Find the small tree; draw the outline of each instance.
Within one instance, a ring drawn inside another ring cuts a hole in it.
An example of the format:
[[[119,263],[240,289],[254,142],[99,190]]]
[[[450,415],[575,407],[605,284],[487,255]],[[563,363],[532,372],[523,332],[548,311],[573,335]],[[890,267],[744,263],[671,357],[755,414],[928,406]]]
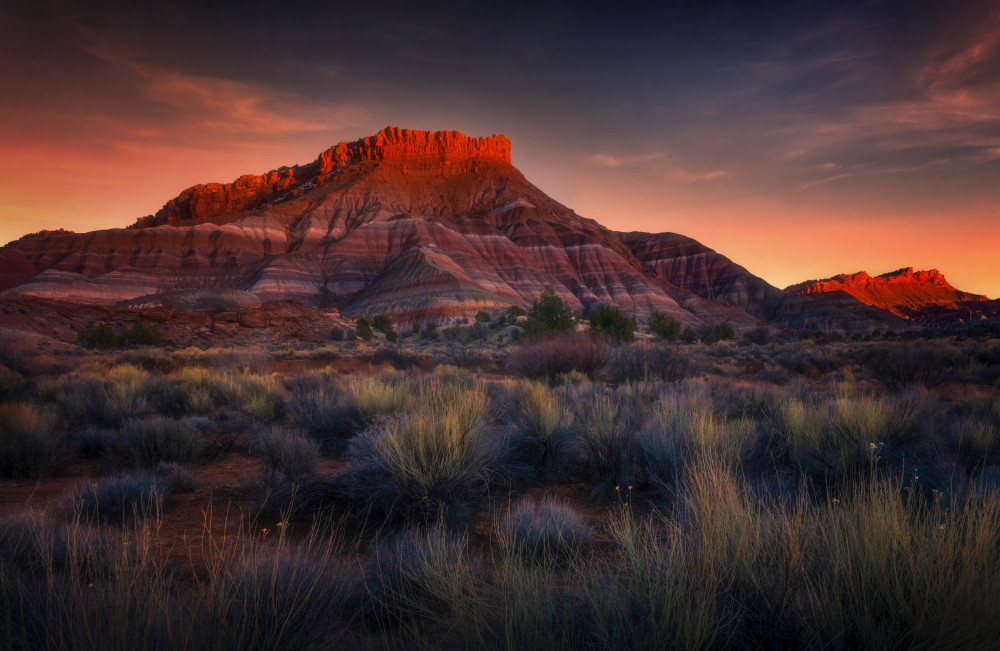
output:
[[[677,340],[681,333],[682,325],[678,319],[659,311],[653,311],[650,316],[649,325],[649,330],[665,341],[673,341]]]
[[[414,319],[411,326],[412,330],[412,336],[419,336],[421,329],[421,325],[419,320]]]
[[[528,334],[536,336],[571,330],[576,326],[576,320],[569,305],[556,294],[552,286],[548,286],[533,304],[525,324],[525,330]]]
[[[398,340],[398,335],[394,330],[390,328],[386,333],[385,331],[386,340],[391,343],[396,343]]]
[[[158,346],[162,345],[162,338],[159,332],[151,325],[147,323],[140,317],[133,325],[131,329],[126,330],[123,334],[123,339],[125,344],[131,346]]]
[[[475,318],[476,322],[486,324],[490,322],[491,318],[488,312],[483,310],[476,313]]]
[[[730,325],[723,323],[724,324],[719,324],[714,327],[714,333],[717,340],[733,340],[735,336],[735,331]]]
[[[699,332],[689,326],[685,327],[680,336],[681,340],[685,343],[689,344],[693,344],[697,342],[699,338]]]
[[[635,340],[634,332],[637,326],[635,316],[627,317],[619,310],[612,306],[601,305],[595,309],[590,318],[590,325],[593,332],[610,337],[619,342],[630,342]]]
[[[105,323],[95,323],[90,325],[84,333],[83,337],[86,347],[93,350],[101,350],[113,348],[117,342],[113,331],[110,325]]]
[[[385,315],[377,315],[371,318],[371,327],[381,332],[388,334],[388,332],[392,330],[393,324],[390,318]]]
[[[356,329],[357,334],[363,341],[371,341],[373,334],[371,327],[367,318],[362,317],[358,319]]]
[[[516,305],[509,307],[508,313],[508,317],[513,321],[519,317],[527,314],[526,310],[523,307]]]

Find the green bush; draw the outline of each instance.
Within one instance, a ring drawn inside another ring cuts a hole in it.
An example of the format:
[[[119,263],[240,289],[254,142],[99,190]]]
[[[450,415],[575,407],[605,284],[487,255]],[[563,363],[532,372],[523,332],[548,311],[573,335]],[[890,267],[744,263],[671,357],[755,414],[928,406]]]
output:
[[[372,329],[367,318],[359,318],[357,322],[356,333],[358,337],[365,341],[369,341],[372,339],[373,335]]]
[[[392,330],[393,324],[390,318],[385,315],[377,315],[371,318],[371,325],[374,329],[384,333],[387,333]]]
[[[390,328],[389,330],[385,332],[386,340],[391,343],[396,343],[398,340],[398,336],[396,332]]]
[[[714,327],[714,334],[717,340],[726,341],[730,341],[734,339],[735,335],[734,329],[729,324],[719,324]]]
[[[576,319],[569,305],[556,294],[552,286],[548,286],[533,304],[524,327],[528,335],[542,336],[557,332],[569,331],[575,328]]]
[[[699,334],[697,330],[689,326],[685,327],[681,333],[680,337],[683,342],[689,344],[693,344],[697,342],[699,338]]]
[[[109,324],[103,323],[95,323],[90,325],[83,335],[84,342],[88,349],[95,350],[106,350],[114,347],[116,343],[116,338],[113,330]]]
[[[650,314],[649,327],[650,331],[666,341],[675,341],[680,337],[682,325],[679,320],[662,312],[654,311]]]
[[[146,322],[140,317],[133,325],[131,329],[126,330],[123,334],[123,340],[126,345],[131,346],[158,346],[162,345],[162,337],[158,331],[151,325]]]
[[[508,318],[512,321],[516,320],[519,316],[525,316],[527,313],[525,309],[520,306],[514,305],[509,308],[508,313]]]
[[[480,311],[476,313],[475,318],[476,322],[485,324],[490,322],[491,318],[489,314],[485,311]]]
[[[619,342],[629,342],[634,341],[635,337],[634,333],[637,326],[635,316],[627,317],[615,307],[601,305],[596,308],[590,318],[590,325],[593,332],[609,337]]]
[[[413,336],[419,336],[421,331],[421,325],[420,321],[415,319],[412,323],[411,330]]]

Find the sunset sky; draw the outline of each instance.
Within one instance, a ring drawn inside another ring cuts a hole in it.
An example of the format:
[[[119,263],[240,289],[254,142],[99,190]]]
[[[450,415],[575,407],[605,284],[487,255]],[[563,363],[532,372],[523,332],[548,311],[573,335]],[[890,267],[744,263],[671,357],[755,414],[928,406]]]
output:
[[[455,129],[476,137],[504,132],[513,142],[513,163],[541,189],[569,207],[616,230],[672,231],[694,237],[778,286],[863,269],[875,275],[902,267],[939,268],[957,288],[1000,297],[1000,0],[734,3],[690,2],[639,10],[614,2],[589,5],[471,1],[442,7],[420,2],[220,3],[142,5],[127,1],[4,0],[0,20],[0,243],[47,227],[84,231],[125,225],[156,210],[186,187],[308,161],[340,140],[355,140],[389,125],[418,129]]]

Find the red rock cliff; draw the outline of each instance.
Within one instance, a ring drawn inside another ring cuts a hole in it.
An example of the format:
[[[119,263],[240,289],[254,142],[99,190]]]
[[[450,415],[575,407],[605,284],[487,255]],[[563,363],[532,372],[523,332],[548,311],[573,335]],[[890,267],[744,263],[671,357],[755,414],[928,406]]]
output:
[[[376,134],[353,142],[342,142],[322,152],[312,164],[280,168],[261,175],[245,175],[228,184],[212,183],[194,186],[185,190],[154,215],[141,218],[134,225],[141,228],[162,225],[179,225],[203,222],[215,217],[253,208],[280,198],[300,188],[308,189],[339,168],[366,163],[454,164],[456,171],[464,168],[463,164],[478,161],[511,165],[511,143],[505,135],[494,135],[482,138],[470,137],[456,131],[421,131],[388,126]]]
[[[874,277],[863,271],[852,274],[842,274],[824,280],[810,281],[791,286],[786,291],[799,294],[816,294],[843,291],[870,305],[876,306],[907,318],[922,314],[927,308],[938,307],[959,308],[961,303],[985,301],[987,297],[960,291],[953,287],[937,269],[914,271],[912,266]]]

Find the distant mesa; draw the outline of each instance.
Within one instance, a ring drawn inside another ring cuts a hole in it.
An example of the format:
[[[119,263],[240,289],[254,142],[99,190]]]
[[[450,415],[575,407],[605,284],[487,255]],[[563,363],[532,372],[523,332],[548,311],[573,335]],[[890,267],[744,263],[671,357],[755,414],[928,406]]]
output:
[[[136,309],[209,310],[250,310],[291,300],[309,308],[335,308],[348,317],[386,313],[398,319],[421,318],[447,323],[482,310],[504,310],[513,305],[527,306],[549,285],[574,308],[586,314],[600,304],[611,304],[644,320],[653,311],[668,313],[688,325],[728,322],[741,329],[768,322],[783,328],[861,331],[906,325],[898,315],[843,292],[784,292],[695,240],[677,234],[617,233],[577,214],[534,187],[511,163],[511,142],[501,134],[477,139],[455,131],[421,131],[389,127],[372,136],[331,146],[309,164],[243,176],[230,183],[192,186],[131,227],[83,233],[51,230],[20,239],[0,249],[0,289],[7,297],[32,297],[97,306],[124,306]]]
[[[911,266],[873,277],[863,271],[852,274],[841,274],[828,279],[808,281],[785,288],[787,292],[799,294],[821,294],[833,292],[846,292],[866,304],[875,306],[907,319],[940,312],[942,308],[959,310],[973,303],[989,301],[988,297],[961,291],[953,287],[938,270],[914,271]]]

